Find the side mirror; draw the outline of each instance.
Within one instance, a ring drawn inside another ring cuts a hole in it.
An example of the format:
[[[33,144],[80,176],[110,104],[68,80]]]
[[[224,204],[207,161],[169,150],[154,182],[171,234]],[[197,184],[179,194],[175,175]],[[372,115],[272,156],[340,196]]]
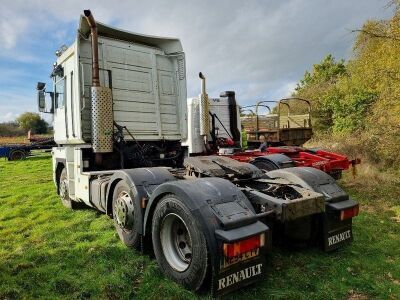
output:
[[[40,82],[38,82],[37,85],[36,89],[39,91],[44,90],[45,90],[46,83]]]
[[[36,89],[37,89],[38,109],[39,112],[48,113],[54,113],[54,107],[53,103],[54,103],[53,99],[54,97],[52,92],[46,92],[45,88],[46,84],[41,82],[38,82],[37,85]],[[46,102],[49,102],[49,99],[46,100],[46,94],[50,94],[50,103],[50,110],[45,110],[47,109],[47,105]]]
[[[45,91],[43,90],[38,90],[38,108],[39,112],[45,112],[46,108]]]

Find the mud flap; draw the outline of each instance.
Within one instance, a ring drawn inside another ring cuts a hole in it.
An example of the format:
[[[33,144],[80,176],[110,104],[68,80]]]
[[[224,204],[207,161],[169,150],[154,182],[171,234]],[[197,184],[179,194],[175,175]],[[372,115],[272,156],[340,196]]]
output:
[[[322,219],[323,251],[332,251],[352,242],[353,241],[352,222],[352,218],[344,220],[340,220],[340,212],[345,209],[353,207],[358,203],[350,199],[349,200],[336,203],[328,203],[326,206],[326,213],[322,215]]]
[[[255,282],[261,279],[265,276],[265,264],[266,260],[265,257],[265,253],[259,253],[257,257],[225,269],[222,269],[219,273],[214,275],[213,290],[213,295],[223,295],[238,289],[238,288],[246,286]]]
[[[262,279],[266,272],[266,252],[268,240],[270,239],[270,232],[267,226],[260,222],[257,222],[252,224],[242,227],[227,231],[221,230],[216,230],[216,236],[218,240],[219,255],[216,263],[214,266],[212,285],[212,293],[214,296],[218,296],[226,294]],[[242,240],[247,237],[256,235],[263,234],[264,236],[264,244],[260,247],[230,258],[224,256],[223,246],[224,242],[236,242],[238,237]]]

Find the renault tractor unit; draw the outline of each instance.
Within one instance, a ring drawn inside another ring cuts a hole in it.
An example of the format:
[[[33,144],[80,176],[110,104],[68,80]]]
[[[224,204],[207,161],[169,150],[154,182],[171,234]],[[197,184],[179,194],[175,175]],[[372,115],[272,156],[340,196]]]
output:
[[[153,251],[160,268],[165,275],[189,289],[198,290],[204,286],[211,286],[212,294],[223,294],[258,280],[265,274],[266,253],[271,240],[271,231],[266,220],[273,218],[285,226],[309,216],[318,216],[318,228],[307,227],[301,238],[306,238],[317,230],[327,249],[332,250],[352,240],[351,219],[348,213],[342,216],[343,209],[356,209],[357,205],[325,173],[309,168],[294,168],[264,173],[254,165],[215,155],[187,156],[188,150],[181,142],[187,139],[188,120],[187,116],[185,54],[178,39],[151,36],[129,32],[96,22],[90,11],[86,9],[81,17],[74,44],[59,51],[51,75],[54,87],[46,89],[45,84],[37,83],[39,111],[54,114],[54,139],[57,146],[52,149],[53,175],[56,189],[64,206],[73,209],[83,204],[109,215],[121,240],[128,247]],[[200,119],[208,111],[206,101],[202,101]],[[200,128],[203,138],[209,127],[203,122]],[[293,234],[288,226],[286,234]]]

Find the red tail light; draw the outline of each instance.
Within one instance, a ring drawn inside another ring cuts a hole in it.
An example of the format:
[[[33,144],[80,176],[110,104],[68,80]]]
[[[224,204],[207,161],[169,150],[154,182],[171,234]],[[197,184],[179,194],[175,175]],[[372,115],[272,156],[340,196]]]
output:
[[[344,220],[357,216],[359,213],[359,205],[357,205],[353,207],[348,209],[342,210],[340,213],[340,220]]]
[[[265,235],[263,232],[262,234],[250,237],[250,238],[233,243],[228,244],[224,243],[223,250],[224,248],[224,253],[225,257],[234,257],[261,247],[264,246],[265,242]]]

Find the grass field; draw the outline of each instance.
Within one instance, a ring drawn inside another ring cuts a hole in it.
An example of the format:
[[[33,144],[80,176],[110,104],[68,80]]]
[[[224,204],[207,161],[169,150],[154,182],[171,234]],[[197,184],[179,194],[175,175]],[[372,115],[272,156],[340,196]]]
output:
[[[56,195],[52,180],[51,161],[47,155],[14,162],[0,161],[0,299],[34,299],[41,298],[54,299],[58,298],[71,299],[93,298],[110,299],[146,299],[153,298],[188,299],[198,297],[163,277],[153,258],[141,255],[124,247],[119,241],[110,219],[90,209],[71,211],[64,208]],[[354,180],[347,176],[342,182],[348,192],[361,203],[361,212],[354,222],[355,241],[352,245],[333,253],[326,254],[317,249],[292,250],[276,247],[268,256],[268,274],[263,281],[241,290],[230,296],[241,299],[400,299],[400,176],[378,175],[367,171]],[[205,299],[210,295],[202,295]]]

